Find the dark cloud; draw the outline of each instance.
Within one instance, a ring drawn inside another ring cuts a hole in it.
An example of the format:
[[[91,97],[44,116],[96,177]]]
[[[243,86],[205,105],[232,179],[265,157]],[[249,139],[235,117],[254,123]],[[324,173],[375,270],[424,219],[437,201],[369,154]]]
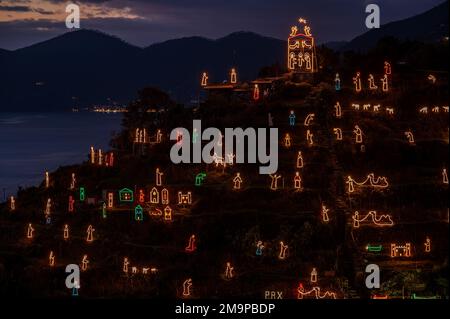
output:
[[[8,6],[0,5],[0,11],[18,12],[29,12],[32,10],[27,6]]]

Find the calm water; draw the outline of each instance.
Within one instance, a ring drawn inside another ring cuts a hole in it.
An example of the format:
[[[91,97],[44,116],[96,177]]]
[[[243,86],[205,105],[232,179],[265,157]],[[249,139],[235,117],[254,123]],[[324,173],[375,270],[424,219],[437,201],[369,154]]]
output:
[[[86,159],[91,145],[97,148],[107,149],[112,132],[119,132],[122,114],[80,113],[0,113],[0,201],[4,201],[4,194],[9,195],[14,194],[19,186],[30,186],[39,184],[42,180],[46,170],[50,171],[54,170],[60,166],[79,163]]]

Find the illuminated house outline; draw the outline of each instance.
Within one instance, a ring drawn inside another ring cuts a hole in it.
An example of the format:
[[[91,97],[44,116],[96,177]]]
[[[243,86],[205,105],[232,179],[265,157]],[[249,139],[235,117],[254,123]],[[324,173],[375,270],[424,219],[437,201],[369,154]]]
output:
[[[133,191],[127,188],[122,188],[124,189],[119,190],[119,198],[120,202],[133,202],[134,198],[133,197]]]

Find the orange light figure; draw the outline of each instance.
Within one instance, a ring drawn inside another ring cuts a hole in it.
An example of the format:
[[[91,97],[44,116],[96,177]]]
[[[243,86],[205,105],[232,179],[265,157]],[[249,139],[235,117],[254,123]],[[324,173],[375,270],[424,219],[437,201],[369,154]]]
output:
[[[381,78],[382,84],[382,91],[384,92],[388,92],[389,90],[389,82],[387,74],[384,74],[383,78]]]
[[[355,141],[357,144],[361,144],[363,141],[362,131],[357,124],[356,126],[355,124],[355,128],[353,132],[355,133]]]
[[[86,241],[88,242],[92,242],[94,240],[93,236],[93,232],[96,230],[91,226],[93,225],[89,225],[86,232],[87,232],[87,234]]]
[[[129,262],[127,257],[124,257],[123,264],[123,271],[124,273],[128,273],[129,267]]]
[[[185,251],[190,253],[191,252],[195,251],[196,250],[196,246],[195,244],[196,240],[196,236],[194,234],[189,237],[189,240],[188,245],[189,246],[185,247]]]
[[[411,257],[411,244],[409,243],[404,244],[406,245],[398,245],[394,243],[391,243],[391,256],[392,258],[397,257]]]
[[[138,198],[139,203],[144,203],[145,201],[145,195],[143,190],[141,189],[139,189],[139,200]]]
[[[114,194],[112,192],[108,192],[108,207],[109,209],[113,208],[114,204],[113,205],[114,201]]]
[[[298,190],[301,190],[302,189],[302,185],[301,184],[302,180],[300,175],[299,172],[296,172],[294,178],[294,188]]]
[[[168,206],[166,206],[164,210],[164,220],[167,221],[171,221],[172,219],[172,209]]]
[[[13,211],[16,209],[15,203],[15,199],[14,196],[11,196],[10,199],[10,210]]]
[[[431,253],[431,239],[428,237],[426,237],[426,240],[424,244],[425,248],[425,252],[429,253],[430,251]]]
[[[291,146],[291,138],[289,133],[286,133],[284,139],[284,145],[287,149],[288,148]]]
[[[230,77],[230,81],[232,84],[236,84],[237,82],[237,74],[235,68],[232,68],[231,70]]]
[[[374,90],[378,89],[378,87],[375,83],[374,75],[370,74],[368,79],[369,83],[369,88],[370,90]]]
[[[63,233],[63,237],[65,240],[69,239],[69,228],[68,224],[65,224],[64,227]]]
[[[76,183],[76,178],[75,173],[72,173],[71,178],[70,188],[72,191],[75,187]]]
[[[419,112],[423,114],[428,114],[428,107],[423,107],[419,109]]]
[[[355,77],[353,77],[353,82],[355,85],[355,90],[356,92],[360,92],[362,89],[361,83],[361,79],[360,72],[357,72]]]
[[[150,195],[150,202],[153,204],[159,204],[159,193],[157,189],[155,188],[157,187],[153,187],[151,190]]]
[[[352,106],[354,109],[354,110],[359,111],[360,109],[360,104],[353,103]]]
[[[161,143],[162,139],[162,134],[160,129],[158,129],[156,133],[156,143]]]
[[[373,112],[375,113],[379,112],[381,105],[379,104],[375,105],[373,107]]]
[[[387,75],[391,75],[392,71],[391,70],[391,64],[389,62],[385,61],[384,64],[384,73]]]
[[[394,223],[392,220],[392,216],[387,214],[383,214],[379,216],[378,216],[376,211],[369,211],[364,217],[360,217],[358,211],[355,211],[354,215],[352,217],[353,223],[353,227],[355,228],[359,228],[361,223],[371,223],[376,226],[381,227],[390,227],[394,225]]]
[[[233,188],[234,190],[238,190],[241,189],[241,185],[243,181],[241,177],[240,178],[240,173],[237,173],[235,177],[233,179]]]
[[[51,214],[51,199],[49,198],[48,197],[46,205],[45,214],[47,216]]]
[[[271,184],[270,189],[273,190],[277,190],[278,188],[278,180],[283,176],[275,174],[271,174],[270,176],[271,180]]]
[[[386,107],[386,111],[389,115],[393,115],[394,113],[394,108]]]
[[[302,153],[301,151],[298,151],[297,160],[296,167],[299,168],[303,168],[304,165]]]
[[[322,203],[322,208],[321,212],[322,216],[322,221],[326,223],[329,222],[329,214],[328,216],[329,209],[323,204]]]
[[[82,271],[86,271],[88,267],[89,261],[87,257],[87,255],[84,255],[82,259],[82,268],[81,266]]]
[[[341,106],[339,102],[337,102],[334,107],[335,109],[335,117],[337,118],[341,118],[342,114]]]
[[[442,178],[443,184],[449,184],[448,176],[446,168],[444,168],[442,172]]]
[[[228,262],[226,263],[225,278],[229,280],[233,278],[234,276],[234,267],[232,267],[230,262]]]
[[[301,282],[297,289],[297,299],[305,299],[305,297],[314,296],[316,300],[317,299],[336,299],[336,293],[328,291],[324,292],[326,293],[321,294],[321,288],[319,287],[314,287],[310,290],[306,292]]]
[[[93,146],[91,146],[90,149],[90,158],[91,164],[95,164],[95,151]]]
[[[430,74],[429,74],[427,78],[430,82],[431,81],[432,84],[435,84],[437,79],[436,78],[434,75]]]
[[[103,154],[101,149],[99,149],[98,152],[98,165],[99,165],[101,166],[103,162]]]
[[[286,252],[288,248],[288,245],[285,245],[283,241],[280,241],[280,250],[278,258],[281,260],[284,260],[286,257]]]
[[[310,279],[311,283],[315,283],[317,282],[317,278],[318,274],[316,268],[313,268],[310,275]]]
[[[342,139],[342,132],[341,128],[333,128],[333,131],[336,136],[336,140],[341,141]]]
[[[414,144],[415,142],[413,133],[411,131],[408,131],[404,132],[405,135],[408,140],[408,141],[410,144]]]
[[[169,192],[165,187],[161,192],[161,204],[166,205],[170,204],[169,203]]]
[[[371,106],[371,104],[363,104],[363,111],[369,111]]]
[[[307,131],[306,138],[309,146],[312,146],[314,144],[313,137],[314,136],[309,129]]]
[[[203,72],[201,82],[201,86],[203,86],[203,87],[207,86],[208,82],[208,76],[206,72]]]
[[[179,191],[178,194],[178,204],[181,205],[188,205],[192,204],[192,194],[190,191],[186,193]]]
[[[50,251],[49,258],[49,266],[52,267],[55,265],[55,257],[53,251]]]
[[[258,84],[256,84],[254,85],[253,94],[253,99],[256,101],[260,99],[260,92]]]
[[[311,114],[308,114],[304,121],[304,125],[307,126],[309,126],[314,119],[315,115],[314,113],[309,113]]]
[[[68,201],[68,210],[69,212],[73,212],[74,210],[74,204],[75,200],[74,200],[72,195],[70,195]]]
[[[50,184],[49,172],[45,172],[45,182],[46,188],[49,188]]]
[[[363,182],[357,182],[350,176],[347,177],[346,185],[347,183],[348,185],[348,192],[350,193],[354,192],[355,188],[353,187],[358,186],[368,186],[372,187],[376,189],[382,189],[386,188],[390,185],[389,184],[386,177],[377,177],[376,179],[374,173],[370,173],[367,177]],[[369,185],[365,184],[369,183]]]
[[[189,297],[191,294],[192,283],[192,279],[190,278],[183,282],[183,290],[182,295],[185,297]]]
[[[291,29],[288,40],[287,60],[288,70],[291,71],[303,73],[312,73],[317,72],[317,62],[315,50],[315,40],[311,33],[311,28],[307,24],[306,20],[302,18],[298,20],[300,24],[303,24],[303,33],[299,33],[299,26],[292,26]]]
[[[156,170],[156,186],[161,186],[162,184],[162,177],[163,173],[159,171],[161,170],[158,167]]]
[[[33,237],[34,228],[33,228],[31,223],[28,224],[27,233],[27,237],[28,239],[32,239]]]

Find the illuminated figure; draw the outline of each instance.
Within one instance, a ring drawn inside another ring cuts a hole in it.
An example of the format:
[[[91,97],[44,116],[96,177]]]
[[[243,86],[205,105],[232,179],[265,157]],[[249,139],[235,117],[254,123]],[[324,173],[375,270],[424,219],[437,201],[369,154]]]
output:
[[[11,196],[10,199],[10,210],[13,211],[14,211],[16,207],[15,206],[15,200],[14,196]]]
[[[411,244],[409,243],[404,244],[406,245],[396,245],[395,243],[391,243],[391,257],[411,257]]]
[[[73,212],[74,210],[74,202],[75,202],[72,195],[70,195],[68,201],[68,210],[69,212]]]
[[[135,208],[135,220],[138,221],[142,221],[143,219],[143,210],[141,206],[139,205],[138,204]]]
[[[241,189],[241,185],[243,181],[241,177],[240,178],[240,173],[237,173],[235,177],[233,179],[233,188],[234,190],[238,190]]]
[[[410,144],[414,144],[415,143],[413,133],[411,131],[408,131],[404,132],[404,133],[406,137],[407,137],[408,141]]]
[[[232,84],[236,84],[237,82],[237,74],[235,68],[232,68],[231,70],[230,77],[230,81]]]
[[[156,133],[156,143],[161,143],[162,139],[162,134],[160,129],[158,129]]]
[[[436,82],[436,77],[434,75],[430,74],[429,74],[427,78],[430,82],[431,81],[432,84],[435,84]]]
[[[360,109],[360,104],[353,103],[352,106],[354,109],[355,110],[359,111]]]
[[[389,62],[385,61],[384,64],[384,73],[387,75],[391,75],[392,71],[391,70],[391,64]]]
[[[424,244],[425,248],[425,252],[429,253],[431,250],[431,241],[429,237],[426,237],[426,240]]]
[[[256,254],[257,256],[261,256],[263,253],[263,249],[266,247],[264,246],[262,241],[258,241],[256,245],[257,249],[256,250]]]
[[[303,287],[302,283],[300,283],[297,289],[297,299],[303,299],[308,296],[312,295],[317,299],[336,299],[336,294],[333,292],[327,291],[323,294],[321,294],[321,288],[319,287],[314,287],[309,291],[305,291],[304,287]]]
[[[287,149],[288,148],[291,146],[291,138],[289,133],[286,133],[284,139],[284,145]]]
[[[232,153],[228,153],[230,154],[226,154],[226,158],[227,158],[226,162],[230,165],[233,165],[234,163],[235,155]]]
[[[159,202],[159,193],[157,189],[155,188],[157,187],[153,187],[150,193],[150,202],[153,204],[158,204]]]
[[[299,168],[303,168],[304,163],[303,162],[302,152],[300,151],[298,151],[297,160],[296,167]]]
[[[447,172],[446,168],[444,168],[442,172],[442,177],[444,185],[445,184],[449,184]]]
[[[419,109],[419,112],[423,114],[428,114],[428,107],[423,107]]]
[[[336,140],[340,141],[341,139],[342,141],[342,132],[341,128],[334,128],[333,131],[336,136]]]
[[[394,225],[394,223],[392,220],[392,216],[387,214],[383,214],[379,216],[378,216],[376,211],[371,211],[367,213],[364,217],[360,217],[358,211],[355,211],[354,215],[352,217],[353,222],[353,226],[354,228],[358,228],[360,227],[360,223],[371,223],[376,226],[381,227],[386,227],[386,226],[390,227]]]
[[[49,266],[52,267],[55,265],[55,257],[53,251],[50,251],[49,258]]]
[[[292,109],[290,112],[289,118],[289,122],[290,126],[295,126],[295,121],[296,117],[294,112]]]
[[[169,192],[165,187],[161,192],[161,204],[166,205],[170,204],[169,203]]]
[[[394,113],[394,109],[392,108],[386,107],[386,111],[389,115],[393,115]]]
[[[315,48],[315,40],[311,33],[311,28],[307,24],[306,20],[301,17],[298,21],[303,27],[303,33],[299,33],[299,26],[292,26],[291,29],[288,40],[288,59],[287,63],[289,71],[305,73],[313,73],[317,72],[317,62]]]
[[[386,188],[390,185],[389,184],[386,177],[377,177],[376,179],[374,173],[370,173],[367,177],[363,182],[357,182],[350,176],[347,177],[346,185],[347,183],[348,185],[348,192],[351,193],[355,191],[354,187],[355,185],[360,186],[370,186],[374,188],[382,188],[380,189]],[[368,183],[369,181],[369,185],[365,185]]]
[[[162,177],[163,173],[161,172],[160,171],[158,167],[156,170],[156,186],[161,186],[162,184]]]
[[[33,228],[31,223],[28,224],[27,233],[27,237],[28,239],[32,239],[33,237],[34,228]]]
[[[45,182],[46,188],[49,188],[50,184],[50,182],[49,173],[47,172],[45,172]]]
[[[80,187],[79,190],[79,195],[80,201],[84,201],[85,199],[85,189],[84,187]]]
[[[260,96],[260,93],[258,84],[256,84],[254,85],[253,94],[253,98],[255,101],[259,100]]]
[[[99,165],[101,166],[103,162],[103,154],[101,149],[99,149],[98,152],[98,165]]]
[[[185,297],[189,297],[191,294],[192,283],[192,279],[190,278],[183,282],[183,290],[182,295]]]
[[[90,149],[90,158],[91,164],[95,164],[95,151],[93,146],[91,146]]]
[[[106,203],[103,203],[102,206],[102,216],[103,218],[107,218],[107,207]]]
[[[430,110],[434,113],[439,113],[439,106],[435,106]]]
[[[196,237],[193,233],[193,235],[191,235],[189,239],[188,245],[189,246],[185,247],[185,251],[188,252],[192,252],[196,250],[196,244],[195,246],[196,241]]]
[[[335,89],[336,91],[340,91],[341,89],[341,82],[339,74],[340,73],[336,73],[335,80],[334,79],[335,85]]]
[[[280,250],[278,258],[281,260],[284,260],[286,257],[286,252],[288,248],[288,245],[285,245],[283,241],[280,241]]]
[[[389,91],[389,88],[388,77],[386,73],[381,79],[382,83],[382,88],[383,92],[385,92]]]
[[[124,257],[123,264],[123,271],[124,273],[128,273],[129,267],[129,262],[127,257]]]
[[[273,174],[270,175],[271,180],[271,184],[270,189],[273,190],[277,190],[278,188],[278,181],[281,177],[281,175]]]
[[[373,112],[376,113],[379,111],[381,106],[379,105],[381,104],[376,104],[378,105],[374,105],[373,108]]]
[[[329,214],[328,216],[329,209],[323,204],[322,203],[322,208],[321,212],[322,216],[322,221],[326,223],[329,222]]]
[[[375,83],[374,75],[370,74],[368,79],[369,83],[369,88],[370,90],[374,90],[378,89],[378,87]]]
[[[63,234],[63,238],[66,239],[64,240],[69,239],[69,228],[68,224],[65,224],[64,227]]]
[[[206,72],[203,72],[201,82],[201,86],[205,87],[206,85],[207,87],[208,80],[208,76]]]
[[[307,126],[311,125],[309,124],[314,120],[315,114],[313,113],[309,113],[311,114],[308,114],[304,121],[304,125]]]
[[[49,197],[46,204],[45,215],[47,216],[51,214],[51,209],[52,203],[51,205],[51,200]]]
[[[75,173],[72,173],[71,178],[70,188],[72,191],[75,187],[76,183],[76,178]]]
[[[225,276],[226,280],[227,278],[228,280],[233,278],[234,276],[234,267],[232,267],[230,262],[227,262],[226,265]]]
[[[114,204],[114,194],[112,192],[108,192],[108,206],[107,204],[108,209],[109,209],[113,208]]]
[[[143,190],[141,189],[139,189],[139,201],[140,203],[144,203],[145,201],[145,195]]]
[[[180,190],[178,193],[178,204],[181,205],[188,205],[192,204],[192,194],[191,192],[183,193]]]
[[[314,142],[313,140],[313,136],[314,136],[309,129],[307,131],[306,138],[309,145],[310,146],[312,146]]]
[[[134,274],[138,273],[138,271],[137,267],[133,266],[132,269],[132,274]]]
[[[198,173],[195,177],[195,186],[201,186],[203,182],[206,177],[206,173],[202,172],[200,173]]]
[[[96,230],[91,226],[93,225],[89,225],[86,232],[87,232],[87,234],[86,241],[88,242],[92,242],[94,240],[93,237],[93,232]]]
[[[355,77],[353,77],[353,82],[355,85],[355,90],[356,92],[360,92],[362,89],[361,83],[361,79],[360,72],[357,72]]]
[[[81,266],[82,271],[86,271],[88,267],[89,261],[87,257],[87,255],[84,255],[82,259],[82,268]]]
[[[164,220],[167,221],[171,221],[172,219],[172,209],[168,206],[166,206],[164,210]]]
[[[317,281],[317,272],[316,268],[313,268],[310,275],[310,279],[311,283],[316,283]]]
[[[335,109],[335,115],[337,118],[341,118],[342,114],[341,107],[339,102],[337,102],[334,107]]]
[[[302,181],[300,176],[299,172],[296,172],[294,178],[294,188],[298,190],[301,190],[302,189],[301,182]]]
[[[355,130],[353,131],[355,134],[355,141],[357,144],[361,144],[363,141],[362,131],[357,124],[356,126],[355,124]]]

